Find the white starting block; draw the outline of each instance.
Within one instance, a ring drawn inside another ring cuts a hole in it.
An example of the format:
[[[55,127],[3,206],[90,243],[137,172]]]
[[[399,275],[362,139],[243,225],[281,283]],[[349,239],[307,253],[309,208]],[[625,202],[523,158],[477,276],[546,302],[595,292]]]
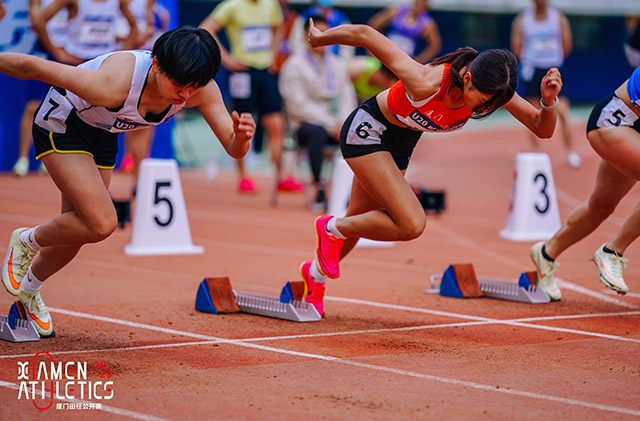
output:
[[[141,163],[137,191],[132,229],[132,242],[125,247],[125,253],[129,255],[167,255],[198,254],[204,251],[202,247],[193,245],[189,225],[186,208],[177,164],[176,160],[144,159]]]
[[[32,322],[27,320],[20,319],[10,314],[10,316],[0,315],[0,340],[12,342],[17,342],[36,341],[40,340],[40,336]]]

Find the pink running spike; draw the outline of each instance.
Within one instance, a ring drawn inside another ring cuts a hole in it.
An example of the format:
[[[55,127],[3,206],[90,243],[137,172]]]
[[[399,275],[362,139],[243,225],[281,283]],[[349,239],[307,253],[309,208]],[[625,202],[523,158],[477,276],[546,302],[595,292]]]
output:
[[[340,253],[344,244],[344,240],[339,239],[329,234],[326,229],[327,222],[334,216],[321,216],[316,219],[315,224],[317,241],[316,254],[320,270],[323,274],[332,279],[339,278],[340,274],[339,264],[340,260]]]
[[[300,272],[302,277],[304,281],[304,287],[303,298],[312,293],[315,288],[316,284],[312,277],[310,273],[310,266],[315,262],[311,261],[303,261],[300,266]]]

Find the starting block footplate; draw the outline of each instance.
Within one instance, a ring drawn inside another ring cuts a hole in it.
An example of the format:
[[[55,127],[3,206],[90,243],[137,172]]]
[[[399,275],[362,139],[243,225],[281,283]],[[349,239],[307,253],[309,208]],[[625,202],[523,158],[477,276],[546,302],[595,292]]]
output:
[[[456,298],[488,297],[505,300],[535,304],[550,302],[550,297],[540,288],[535,284],[535,272],[522,272],[517,283],[488,279],[476,278],[472,264],[451,264],[443,275],[434,275],[430,276],[431,289],[425,289],[426,293],[433,293]],[[436,288],[435,279],[441,279],[440,285]]]
[[[28,320],[24,320],[16,317],[12,314],[8,315],[10,316],[0,315],[0,340],[3,340],[11,342],[17,342],[36,341],[40,340],[40,336],[32,322]]]
[[[234,291],[236,302],[241,312],[292,321],[299,322],[321,321],[321,317],[314,305],[303,302],[294,300],[287,302],[281,302],[280,298],[254,293],[240,291],[238,292]]]
[[[486,279],[478,279],[478,282],[483,293],[483,296],[493,298],[534,304],[550,302],[550,298],[545,292],[533,285],[526,287],[521,286],[515,283]]]

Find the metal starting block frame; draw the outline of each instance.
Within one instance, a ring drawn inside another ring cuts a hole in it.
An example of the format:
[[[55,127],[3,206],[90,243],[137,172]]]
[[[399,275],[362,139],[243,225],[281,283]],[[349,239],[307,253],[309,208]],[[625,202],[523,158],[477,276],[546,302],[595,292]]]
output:
[[[9,316],[0,315],[0,339],[11,342],[17,342],[36,341],[40,340],[40,336],[35,327],[31,321],[18,318],[12,314],[7,315]]]
[[[305,302],[294,300],[284,303],[278,298],[265,295],[246,292],[238,292],[234,291],[236,302],[241,312],[292,321],[299,322],[305,322],[318,321],[322,318],[314,306]]]
[[[290,282],[285,285],[279,298],[260,294],[233,290],[228,277],[222,278],[206,278],[200,283],[196,297],[195,308],[199,311],[213,314],[241,312],[251,314],[298,322],[305,322],[320,321],[321,317],[314,305],[302,302],[302,290],[299,282]]]
[[[431,288],[423,291],[427,293],[459,298],[486,297],[533,304],[546,303],[550,302],[550,297],[536,285],[536,272],[522,272],[517,283],[475,277],[475,272],[471,264],[451,264],[443,275],[431,275],[430,280]],[[436,279],[442,279],[440,284],[437,288],[435,283]]]

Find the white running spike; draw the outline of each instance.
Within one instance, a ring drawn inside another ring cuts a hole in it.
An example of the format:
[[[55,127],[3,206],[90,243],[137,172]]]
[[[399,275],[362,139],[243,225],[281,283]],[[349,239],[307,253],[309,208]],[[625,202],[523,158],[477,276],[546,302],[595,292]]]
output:
[[[40,340],[40,336],[32,322],[27,320],[16,319],[16,329],[11,329],[9,322],[9,317],[4,315],[0,315],[0,339],[6,341],[15,342],[36,341]]]
[[[316,308],[311,304],[299,301],[292,301],[288,303],[282,303],[278,298],[265,295],[246,292],[239,292],[233,291],[238,306],[241,312],[259,315],[297,322],[303,322],[320,321],[321,317]]]

